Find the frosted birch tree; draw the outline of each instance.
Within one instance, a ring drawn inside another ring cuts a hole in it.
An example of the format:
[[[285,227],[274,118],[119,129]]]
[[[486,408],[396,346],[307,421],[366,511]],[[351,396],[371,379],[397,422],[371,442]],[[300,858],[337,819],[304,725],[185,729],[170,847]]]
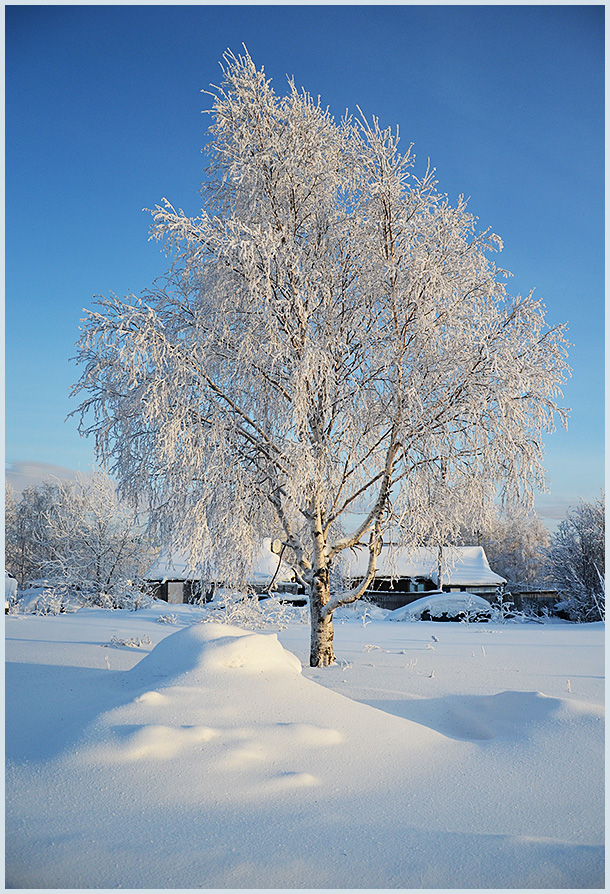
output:
[[[152,563],[156,552],[147,539],[132,508],[118,497],[114,483],[103,470],[95,470],[90,476],[77,473],[75,482],[57,480],[52,503],[44,518],[48,557],[42,565],[42,572],[54,587],[62,586],[69,592],[78,592],[92,604],[100,604],[109,607],[137,606],[141,600],[142,576]]]
[[[503,511],[499,509],[496,516],[490,517],[485,528],[473,528],[466,523],[458,538],[464,545],[475,544],[483,546],[490,564],[494,571],[507,579],[507,590],[512,591],[526,591],[544,586],[546,556],[550,543],[550,533],[534,510],[526,510],[519,506],[510,506]]]
[[[547,571],[551,583],[557,587],[561,595],[561,606],[568,612],[571,619],[579,621],[605,621],[605,495],[602,491],[600,499],[591,502],[581,501],[579,505],[570,509],[553,536],[547,558]]]
[[[17,501],[9,486],[5,491],[5,566],[16,578],[21,589],[33,580],[43,576],[43,568],[51,555],[47,519],[53,513],[58,489],[52,482],[48,481],[38,486],[28,486]]]
[[[5,553],[7,569],[17,577],[21,589],[36,580],[45,579],[54,588],[62,588],[69,593],[77,592],[95,604],[103,604],[114,607],[136,604],[143,584],[142,575],[151,565],[158,552],[149,541],[132,507],[118,498],[115,485],[103,470],[94,470],[90,475],[76,474],[74,482],[52,479],[25,489],[19,501],[7,489],[5,516]]]
[[[202,214],[192,219],[166,201],[154,209],[154,235],[164,243],[172,259],[168,275],[141,297],[101,299],[85,318],[78,348],[81,431],[94,436],[99,458],[110,464],[124,495],[145,499],[160,536],[227,581],[242,578],[261,534],[280,529],[285,551],[310,597],[312,666],[334,661],[332,618],[337,607],[360,599],[372,579],[385,530],[406,544],[446,538],[458,527],[462,502],[484,506],[500,491],[508,499],[527,502],[544,481],[542,437],[566,417],[558,402],[567,368],[564,328],[545,325],[543,305],[533,295],[511,298],[491,256],[502,244],[492,232],[482,232],[461,198],[454,207],[438,190],[431,170],[416,178],[411,147],[400,153],[398,134],[360,116],[337,121],[314,99],[289,81],[286,95],[277,95],[248,55],[225,54],[221,87],[213,88]],[[369,570],[357,585],[332,585],[345,550],[367,549]]]

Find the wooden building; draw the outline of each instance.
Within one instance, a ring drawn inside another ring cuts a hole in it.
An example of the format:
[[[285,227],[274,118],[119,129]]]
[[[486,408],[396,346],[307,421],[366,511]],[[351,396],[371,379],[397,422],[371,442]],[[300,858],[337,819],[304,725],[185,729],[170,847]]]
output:
[[[368,598],[380,607],[392,610],[404,606],[430,592],[468,592],[488,598],[496,597],[507,580],[491,570],[483,546],[444,547],[441,554],[439,549],[421,547],[409,549],[385,544],[377,560],[377,570],[375,578],[367,593]],[[347,575],[354,583],[364,577],[368,563],[368,550],[363,548],[351,553],[346,560]]]

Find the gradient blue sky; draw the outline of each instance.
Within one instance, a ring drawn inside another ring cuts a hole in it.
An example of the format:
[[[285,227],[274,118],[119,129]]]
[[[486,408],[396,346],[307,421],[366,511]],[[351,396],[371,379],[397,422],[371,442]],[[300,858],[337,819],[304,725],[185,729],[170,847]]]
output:
[[[533,288],[546,302],[549,322],[569,321],[573,375],[565,390],[565,404],[573,408],[570,427],[547,438],[547,466],[551,494],[537,501],[542,517],[560,517],[568,504],[598,496],[603,483],[604,447],[604,6],[192,6],[7,6],[6,11],[6,459],[8,480],[34,480],[38,468],[90,469],[94,459],[92,443],[79,438],[75,420],[63,421],[76,403],[67,396],[79,370],[70,362],[82,308],[91,306],[93,295],[139,293],[164,271],[167,262],[156,243],[148,241],[150,218],[145,211],[165,197],[192,215],[199,211],[198,194],[209,99],[200,92],[220,79],[218,62],[227,47],[239,52],[242,42],[282,92],[289,74],[339,117],[357,105],[385,125],[399,125],[405,147],[413,141],[420,173],[430,158],[442,189],[454,202],[460,193],[470,197],[470,209],[505,240],[498,263],[513,272],[511,291],[522,294]]]

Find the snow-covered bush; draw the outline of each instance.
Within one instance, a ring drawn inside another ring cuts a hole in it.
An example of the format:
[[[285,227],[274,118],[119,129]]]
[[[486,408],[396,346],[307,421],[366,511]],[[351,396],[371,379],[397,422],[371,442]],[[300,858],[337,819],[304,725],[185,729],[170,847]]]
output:
[[[110,639],[110,643],[103,644],[103,647],[119,647],[140,648],[144,645],[153,645],[147,634],[142,637],[131,637],[128,639],[123,638],[113,635]]]
[[[580,505],[571,509],[553,537],[547,560],[547,570],[551,581],[558,589],[561,597],[557,607],[567,613],[572,620],[581,622],[605,620],[605,496],[602,492],[600,499],[592,502],[581,501]]]
[[[157,622],[160,623],[174,625],[178,623],[178,618],[176,614],[172,613],[170,614],[162,615],[157,618]]]
[[[512,601],[501,596],[498,601],[491,604],[491,613],[490,618],[492,622],[497,623],[504,624],[509,622],[514,623],[530,622],[531,621],[541,622],[541,618],[533,613],[517,609]]]
[[[291,623],[308,623],[308,613],[307,608],[292,605],[282,601],[277,595],[262,599],[254,594],[234,593],[230,591],[219,591],[216,595],[214,601],[203,606],[205,612],[203,622],[224,623],[230,625],[253,630],[268,627],[278,627],[283,630]]]
[[[109,609],[125,609],[133,611],[150,607],[154,600],[143,582],[134,583],[132,580],[118,581],[109,593],[105,592],[95,593],[90,591],[87,595],[86,604]]]
[[[16,598],[9,609],[9,613],[14,614],[25,613],[29,614],[52,615],[76,611],[87,603],[79,594],[73,594],[64,585],[54,586],[48,582],[41,582],[36,585],[17,591]]]
[[[16,596],[9,606],[9,613],[15,614],[19,613],[48,614],[54,615],[76,611],[81,607],[94,606],[112,610],[117,609],[124,609],[133,611],[149,607],[153,601],[152,597],[138,586],[129,581],[115,588],[112,593],[96,592],[89,590],[85,592],[73,589],[63,583],[53,583],[48,581],[17,591]]]

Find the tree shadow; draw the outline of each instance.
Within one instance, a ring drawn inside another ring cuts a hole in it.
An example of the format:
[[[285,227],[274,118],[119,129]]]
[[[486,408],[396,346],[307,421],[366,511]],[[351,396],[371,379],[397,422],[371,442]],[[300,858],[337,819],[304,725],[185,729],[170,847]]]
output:
[[[128,698],[129,672],[65,666],[7,662],[5,666],[5,755],[7,760],[19,763],[25,761],[42,762],[56,757],[78,741],[86,728],[97,716],[124,703]]]
[[[505,691],[492,696],[457,695],[431,699],[363,700],[368,705],[435,730],[446,737],[462,741],[475,741],[482,742],[495,739],[512,740],[524,739],[532,728],[548,721],[561,708],[562,700],[545,696],[538,692]]]

